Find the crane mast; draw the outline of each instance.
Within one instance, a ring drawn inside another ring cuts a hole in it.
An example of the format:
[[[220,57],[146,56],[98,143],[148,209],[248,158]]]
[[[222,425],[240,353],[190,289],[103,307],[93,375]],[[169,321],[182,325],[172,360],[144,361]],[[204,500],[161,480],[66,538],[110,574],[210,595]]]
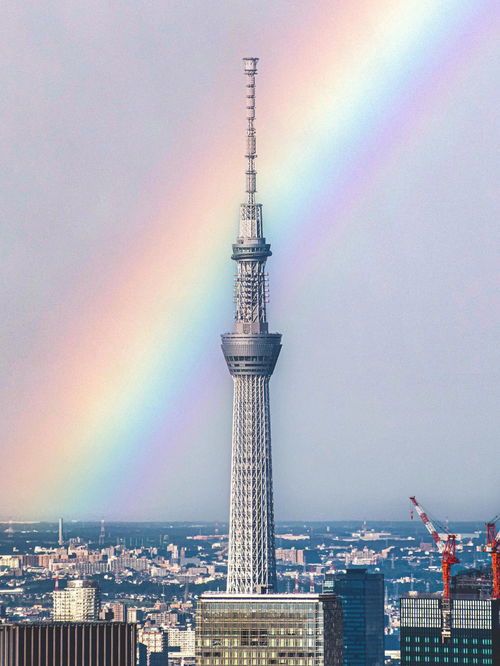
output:
[[[493,599],[500,599],[500,533],[497,533],[496,528],[496,523],[500,517],[498,516],[486,524],[486,548],[491,553],[492,565],[492,577],[493,581],[492,596]]]
[[[451,568],[453,564],[457,564],[460,560],[456,556],[456,534],[448,534],[445,543],[442,539],[433,523],[417,500],[415,496],[409,498],[414,506],[424,525],[431,535],[436,546],[441,555],[441,564],[443,584],[442,615],[442,629],[441,636],[443,642],[447,642],[451,637]]]

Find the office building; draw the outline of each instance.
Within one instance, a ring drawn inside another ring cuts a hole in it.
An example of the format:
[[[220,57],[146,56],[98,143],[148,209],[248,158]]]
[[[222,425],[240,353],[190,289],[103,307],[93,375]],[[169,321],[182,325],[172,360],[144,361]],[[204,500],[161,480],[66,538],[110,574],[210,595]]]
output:
[[[200,598],[197,609],[196,652],[196,666],[213,666],[217,665],[234,666],[265,666],[283,664],[287,666],[342,666],[342,614],[340,600],[336,595],[322,594],[307,594],[223,595],[215,594],[205,594]]]
[[[344,651],[343,662],[345,666],[384,666],[384,579],[383,574],[369,573],[363,568],[348,569],[346,573],[330,574],[326,575],[324,590],[338,594],[342,600],[344,644]]]
[[[155,626],[147,626],[138,630],[138,666],[168,666],[168,648],[167,633],[160,628]]]
[[[65,589],[56,589],[53,593],[53,619],[57,622],[80,622],[95,621],[99,619],[100,603],[100,599],[98,585],[96,581],[86,580],[69,580]]]
[[[136,626],[123,623],[88,622],[88,623],[0,624],[0,666],[136,666]]]
[[[401,666],[413,666],[417,664],[462,665],[472,665],[491,666],[500,664],[500,600],[471,598],[463,596],[450,599],[451,627],[450,635],[443,634],[443,606],[441,598],[428,595],[401,597],[400,604],[401,625],[400,630]]]

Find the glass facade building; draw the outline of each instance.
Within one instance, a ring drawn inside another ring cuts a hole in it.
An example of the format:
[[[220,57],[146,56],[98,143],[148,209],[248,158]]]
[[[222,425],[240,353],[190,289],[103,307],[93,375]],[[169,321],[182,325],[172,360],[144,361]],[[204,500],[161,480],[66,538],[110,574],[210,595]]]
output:
[[[366,569],[354,568],[342,574],[327,574],[324,587],[325,592],[333,592],[339,595],[342,600],[344,643],[344,655],[343,662],[345,666],[383,666],[384,662],[384,579],[383,574],[377,574],[367,573]]]
[[[500,664],[500,600],[467,598],[461,597],[451,599],[451,636],[443,641],[442,632],[442,598],[421,595],[404,597],[400,600],[401,622],[401,665],[412,666],[420,664],[459,665],[471,665],[492,666]]]
[[[342,612],[339,598],[332,594],[303,594],[289,595],[277,594],[257,595],[207,594],[200,597],[197,608],[196,651],[196,666],[342,666]]]

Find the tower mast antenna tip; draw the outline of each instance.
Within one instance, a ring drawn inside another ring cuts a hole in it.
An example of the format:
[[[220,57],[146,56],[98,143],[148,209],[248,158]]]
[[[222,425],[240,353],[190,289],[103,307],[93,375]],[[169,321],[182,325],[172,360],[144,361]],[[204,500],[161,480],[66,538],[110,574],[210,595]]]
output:
[[[248,73],[257,73],[257,64],[259,60],[259,58],[254,57],[252,58],[243,58],[245,72]]]

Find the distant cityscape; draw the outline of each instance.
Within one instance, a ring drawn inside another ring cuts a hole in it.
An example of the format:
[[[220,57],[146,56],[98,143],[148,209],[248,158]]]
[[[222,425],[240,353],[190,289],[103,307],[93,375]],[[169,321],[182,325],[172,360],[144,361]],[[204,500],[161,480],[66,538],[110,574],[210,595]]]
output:
[[[195,664],[195,612],[197,599],[203,592],[226,590],[228,546],[228,525],[221,523],[89,523],[68,521],[63,524],[62,545],[58,523],[2,523],[0,529],[0,611],[3,621],[33,623],[55,619],[99,620],[138,623],[138,644],[146,647],[154,641],[155,649],[168,655],[169,666]],[[385,584],[384,598],[386,663],[398,663],[400,632],[399,597],[412,594],[433,595],[442,591],[441,558],[422,523],[416,519],[403,522],[278,523],[276,527],[276,556],[278,592],[292,594],[322,592],[332,574],[341,574],[352,568],[383,575]],[[491,555],[484,551],[485,533],[482,523],[461,523],[453,526],[458,535],[460,562],[452,579],[452,589],[471,587],[468,592],[486,599],[491,593]],[[74,581],[82,579],[95,582],[85,616],[55,616],[57,605],[54,597]]]

